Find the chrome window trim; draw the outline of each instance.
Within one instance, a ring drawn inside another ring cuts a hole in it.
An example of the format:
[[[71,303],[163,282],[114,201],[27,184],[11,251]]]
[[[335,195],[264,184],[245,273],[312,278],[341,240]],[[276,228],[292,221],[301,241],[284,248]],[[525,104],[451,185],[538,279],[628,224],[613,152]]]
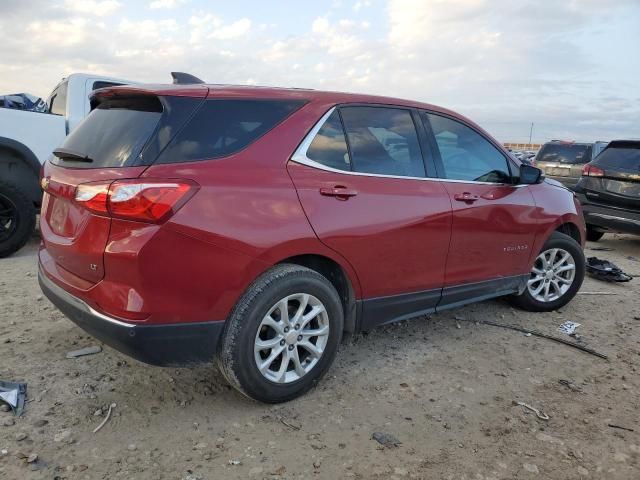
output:
[[[440,177],[419,177],[378,174],[335,169],[322,164],[311,159],[307,155],[307,151],[321,128],[338,106],[334,106],[323,115],[305,137],[291,157],[290,160],[296,163],[321,170],[336,173],[348,175],[369,177],[386,178],[444,182],[451,183],[480,184],[478,185],[500,185],[518,187],[528,186],[526,184],[514,185],[503,183],[486,182],[439,178]]]

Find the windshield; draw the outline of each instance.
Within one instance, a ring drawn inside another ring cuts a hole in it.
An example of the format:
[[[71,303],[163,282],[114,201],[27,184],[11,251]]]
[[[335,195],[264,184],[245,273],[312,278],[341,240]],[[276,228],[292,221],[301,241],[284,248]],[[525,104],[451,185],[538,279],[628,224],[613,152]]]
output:
[[[589,162],[591,159],[591,146],[584,144],[571,144],[551,143],[544,145],[538,154],[535,162],[556,162],[570,164],[576,164]]]
[[[162,105],[156,97],[137,97],[112,99],[107,100],[98,105],[88,116],[67,138],[60,148],[87,157],[92,161],[79,162],[69,158],[53,158],[52,163],[59,165],[76,168],[101,168],[130,166],[134,164],[142,149],[153,133],[162,115]]]

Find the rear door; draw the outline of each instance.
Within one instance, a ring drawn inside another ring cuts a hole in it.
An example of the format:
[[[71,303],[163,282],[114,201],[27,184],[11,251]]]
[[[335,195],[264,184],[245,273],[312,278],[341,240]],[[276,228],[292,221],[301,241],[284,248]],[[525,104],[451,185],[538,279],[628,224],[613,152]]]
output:
[[[414,122],[420,120],[410,109],[375,106],[348,106],[331,110],[315,127],[288,164],[288,170],[293,180],[303,207],[316,233],[322,242],[345,257],[356,270],[365,299],[363,320],[366,328],[416,312],[433,310],[439,299],[444,279],[444,268],[450,239],[451,205],[446,191],[440,182],[427,176],[435,174],[433,167],[426,169],[420,144],[419,135]],[[427,166],[433,165],[428,157]]]
[[[157,154],[159,141],[167,142],[171,138],[164,134],[162,140],[153,136],[157,128],[169,126],[163,115],[165,104],[156,96],[139,94],[135,96],[122,96],[110,98],[102,102],[68,137],[52,158],[45,165],[43,185],[45,191],[41,213],[40,226],[45,247],[43,262],[52,262],[62,276],[80,288],[87,288],[104,277],[103,253],[107,244],[111,222],[108,216],[93,212],[75,200],[82,194],[85,204],[93,198],[98,199],[103,195],[111,182],[118,179],[136,178],[146,169],[149,162],[143,155],[143,151],[153,160]],[[198,102],[192,100],[189,108],[194,109]],[[174,113],[181,109],[173,107]]]
[[[517,174],[515,164],[489,140],[476,130],[456,119],[426,112],[423,116],[427,130],[437,146],[436,164],[453,206],[453,218],[451,244],[447,262],[442,305],[451,304],[503,290],[508,291],[519,285],[522,279],[517,277],[527,273],[536,229],[535,206],[533,197],[527,186],[516,186],[512,180]]]

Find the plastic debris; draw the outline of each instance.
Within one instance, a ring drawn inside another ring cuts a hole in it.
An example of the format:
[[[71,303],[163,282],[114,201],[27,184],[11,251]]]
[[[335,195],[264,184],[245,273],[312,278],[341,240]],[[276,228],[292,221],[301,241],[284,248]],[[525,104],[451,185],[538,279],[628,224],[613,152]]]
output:
[[[0,399],[7,403],[12,409],[16,416],[21,416],[23,412],[27,389],[27,384],[25,383],[13,382],[0,380]]]
[[[596,257],[588,257],[587,262],[586,269],[589,274],[595,278],[605,281],[614,282],[627,282],[633,278],[624,272],[616,265],[606,260],[599,259]]]
[[[558,330],[569,335],[573,335],[575,332],[576,328],[580,326],[581,324],[575,322],[569,321],[565,322],[559,326]]]
[[[85,348],[73,351],[71,351],[66,354],[66,358],[70,359],[79,357],[83,356],[96,354],[101,352],[102,348],[99,346],[90,346]]]

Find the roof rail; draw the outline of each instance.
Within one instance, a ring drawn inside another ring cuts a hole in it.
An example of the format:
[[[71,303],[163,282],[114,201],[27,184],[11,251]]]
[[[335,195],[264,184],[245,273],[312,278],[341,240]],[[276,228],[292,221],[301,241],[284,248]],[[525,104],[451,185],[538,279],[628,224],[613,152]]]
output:
[[[200,84],[204,84],[205,82],[197,77],[193,75],[187,73],[181,72],[170,72],[173,79],[173,84],[179,85]]]

